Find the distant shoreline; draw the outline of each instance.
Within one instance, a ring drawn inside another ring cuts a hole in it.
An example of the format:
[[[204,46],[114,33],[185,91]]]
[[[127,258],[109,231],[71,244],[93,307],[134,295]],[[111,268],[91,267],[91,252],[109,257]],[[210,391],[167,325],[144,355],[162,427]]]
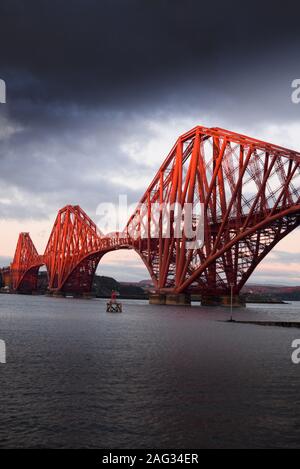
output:
[[[263,299],[264,298],[260,299],[252,300],[246,299],[246,303],[249,304],[278,304],[287,305],[291,303],[281,300],[271,300]]]
[[[252,299],[246,298],[246,304],[265,304],[284,305],[288,305],[291,303],[283,300],[272,299],[260,298]],[[127,296],[121,295],[117,298],[120,300],[132,300],[137,301],[139,300],[148,301],[150,297],[146,294],[142,296],[136,295]],[[91,299],[101,299],[108,300],[111,298],[107,295],[99,295],[91,294]],[[28,295],[20,293],[16,293],[19,295],[30,296],[48,296],[46,291],[46,293],[37,293],[33,295]],[[197,296],[197,298],[191,298],[192,303],[201,303],[201,299]],[[0,289],[0,294],[7,295],[11,295],[15,293],[5,291],[1,291]],[[66,295],[70,297],[73,295]]]

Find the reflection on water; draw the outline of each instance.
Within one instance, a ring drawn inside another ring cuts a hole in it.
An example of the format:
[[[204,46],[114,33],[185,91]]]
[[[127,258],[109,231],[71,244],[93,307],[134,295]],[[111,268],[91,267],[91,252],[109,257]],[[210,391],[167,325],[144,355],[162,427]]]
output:
[[[229,311],[215,308],[149,306],[146,302],[124,301],[124,314],[115,315],[105,313],[105,300],[84,301],[0,295],[0,336],[7,344],[7,364],[0,366],[0,447],[178,448],[241,447],[298,447],[300,439],[300,367],[291,364],[291,342],[300,335],[299,330],[226,323],[217,320],[228,318]],[[285,319],[300,320],[300,303],[288,305],[254,305],[234,313],[237,319]]]

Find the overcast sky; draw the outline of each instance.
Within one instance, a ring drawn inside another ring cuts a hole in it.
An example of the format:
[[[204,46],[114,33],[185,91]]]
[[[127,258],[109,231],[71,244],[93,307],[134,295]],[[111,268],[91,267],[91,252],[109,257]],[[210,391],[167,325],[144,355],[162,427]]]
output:
[[[7,103],[0,106],[0,264],[6,264],[13,255],[19,231],[30,231],[34,242],[41,254],[45,248],[57,211],[66,204],[78,204],[97,222],[96,211],[98,204],[105,202],[117,202],[119,194],[128,194],[130,202],[138,201],[179,134],[196,125],[217,126],[244,133],[300,150],[300,106],[291,102],[291,82],[300,76],[300,46],[299,15],[294,2],[248,2],[184,0],[0,0],[0,77],[7,83]],[[296,231],[280,244],[261,265],[251,281],[300,284],[300,232]],[[133,254],[120,252],[108,255],[102,260],[100,272],[124,280],[136,280],[149,277],[140,260]]]

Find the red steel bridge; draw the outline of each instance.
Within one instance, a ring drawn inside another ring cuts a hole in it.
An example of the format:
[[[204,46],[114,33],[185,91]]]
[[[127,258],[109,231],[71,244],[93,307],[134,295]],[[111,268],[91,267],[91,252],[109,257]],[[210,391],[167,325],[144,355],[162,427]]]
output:
[[[148,270],[154,284],[155,293],[150,297],[153,303],[182,304],[189,303],[191,294],[201,294],[203,304],[226,304],[233,290],[235,304],[239,302],[239,292],[258,265],[278,242],[300,225],[300,153],[219,128],[208,128],[199,126],[179,137],[142,198],[141,203],[147,206],[148,237],[142,237],[138,229],[140,222],[139,207],[131,216],[123,232],[107,236],[101,234],[94,223],[79,206],[67,206],[59,211],[44,254],[38,253],[28,233],[20,234],[13,262],[10,267],[2,270],[4,283],[9,284],[14,292],[31,293],[36,289],[39,269],[46,265],[49,281],[49,293],[84,295],[91,293],[94,274],[101,259],[106,253],[120,249],[133,249],[138,253]],[[175,237],[172,223],[169,238],[162,237],[164,222],[162,212],[158,221],[158,236],[151,237],[152,227],[151,210],[154,203],[177,203],[182,206],[186,203],[195,205],[200,202],[204,205],[204,246],[190,248],[186,237],[179,238]]]

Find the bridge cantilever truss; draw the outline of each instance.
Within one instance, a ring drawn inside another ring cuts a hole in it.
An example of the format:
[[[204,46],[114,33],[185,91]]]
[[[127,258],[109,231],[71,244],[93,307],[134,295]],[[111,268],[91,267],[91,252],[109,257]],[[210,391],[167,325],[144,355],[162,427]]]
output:
[[[94,223],[79,207],[67,206],[59,212],[44,255],[39,257],[27,233],[20,235],[15,257],[11,267],[13,288],[18,291],[34,288],[39,267],[45,263],[48,271],[50,290],[80,293],[89,292],[97,265],[105,253],[117,249],[134,249],[140,256],[147,267],[153,281],[156,292],[162,295],[199,293],[204,297],[220,297],[228,295],[232,287],[236,296],[257,266],[278,242],[300,225],[300,153],[219,128],[196,127],[179,138],[140,201],[146,209],[145,213],[148,236],[142,237],[139,229],[141,222],[140,204],[130,218],[123,234],[117,233],[108,237],[98,232]],[[204,243],[202,247],[190,248],[186,237],[175,237],[173,224],[170,225],[170,236],[166,238],[163,234],[164,227],[163,212],[160,213],[158,222],[151,217],[154,204],[178,204],[183,207],[187,202],[195,207],[199,202],[203,204],[205,229]],[[158,235],[152,236],[154,222],[159,226]]]

